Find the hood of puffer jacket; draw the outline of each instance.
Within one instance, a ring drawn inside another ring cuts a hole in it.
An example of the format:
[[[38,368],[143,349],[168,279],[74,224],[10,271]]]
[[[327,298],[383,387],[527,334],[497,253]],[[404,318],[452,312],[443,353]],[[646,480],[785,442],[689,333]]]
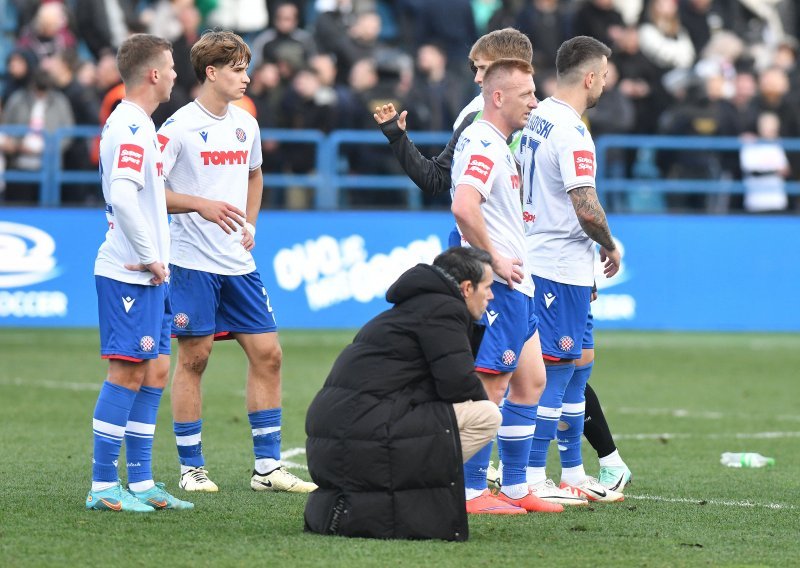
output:
[[[386,300],[393,304],[399,304],[407,300],[422,294],[435,293],[449,295],[464,301],[456,280],[439,267],[425,264],[418,264],[405,272],[391,285],[386,294]]]

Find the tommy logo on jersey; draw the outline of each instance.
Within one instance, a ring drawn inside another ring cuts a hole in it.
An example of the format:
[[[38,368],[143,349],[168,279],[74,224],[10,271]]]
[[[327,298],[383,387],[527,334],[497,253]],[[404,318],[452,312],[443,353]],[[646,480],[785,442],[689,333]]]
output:
[[[595,173],[595,161],[593,152],[582,150],[573,152],[575,171],[577,176],[590,176],[594,177]]]
[[[120,147],[119,157],[117,165],[118,168],[129,168],[138,172],[142,171],[143,156],[144,152],[142,147],[134,144],[122,144]]]
[[[199,154],[203,160],[203,165],[223,165],[246,164],[248,163],[249,150],[240,150],[238,151],[204,151]]]
[[[493,161],[484,156],[478,155],[472,155],[464,175],[469,175],[479,180],[483,183],[486,183],[493,167]]]

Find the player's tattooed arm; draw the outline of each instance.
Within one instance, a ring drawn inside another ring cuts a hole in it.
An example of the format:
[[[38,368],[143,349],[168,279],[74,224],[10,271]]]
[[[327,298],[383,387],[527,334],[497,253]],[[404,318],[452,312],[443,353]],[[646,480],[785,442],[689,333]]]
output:
[[[612,252],[616,247],[612,237],[605,213],[598,199],[595,188],[589,186],[585,186],[570,190],[569,195],[581,226],[588,236],[607,250]]]

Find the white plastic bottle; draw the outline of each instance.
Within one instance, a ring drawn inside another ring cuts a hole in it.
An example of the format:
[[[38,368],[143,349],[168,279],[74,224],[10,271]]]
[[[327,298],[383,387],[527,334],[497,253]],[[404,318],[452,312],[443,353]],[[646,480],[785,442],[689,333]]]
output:
[[[758,453],[729,453],[727,452],[722,454],[720,463],[729,467],[740,468],[759,468],[767,466],[773,466],[776,461],[772,458],[763,456]]]

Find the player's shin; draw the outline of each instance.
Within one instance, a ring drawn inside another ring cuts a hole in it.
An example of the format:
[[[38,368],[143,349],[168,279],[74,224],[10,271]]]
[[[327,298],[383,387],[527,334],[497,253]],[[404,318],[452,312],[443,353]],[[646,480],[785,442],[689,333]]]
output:
[[[591,374],[593,363],[576,367],[572,378],[565,391],[563,400],[561,420],[558,425],[558,445],[562,467],[562,480],[570,483],[571,472],[576,472],[574,482],[579,482],[583,479],[576,479],[582,475],[581,442],[582,438],[585,412],[585,394],[586,384]]]
[[[255,470],[262,475],[280,467],[281,427],[281,408],[272,408],[249,413],[248,416],[252,431],[255,460]]]
[[[546,369],[547,383],[540,399],[536,420],[536,427],[531,445],[531,449],[528,466],[543,474],[546,463],[548,449],[551,440],[555,439],[558,422],[561,416],[561,406],[565,390],[572,376],[575,367],[573,363],[563,365],[549,365]],[[533,484],[545,479],[533,479],[529,476],[528,483]]]
[[[152,470],[152,452],[157,413],[164,389],[142,386],[137,394],[130,412],[125,432],[126,456],[129,488],[133,491],[141,492],[152,488],[154,484]]]
[[[503,456],[502,491],[508,496],[514,499],[523,498],[528,492],[526,473],[526,469],[530,453],[531,441],[534,434],[537,406],[517,404],[506,399],[502,409],[502,424],[498,433],[498,447]]]
[[[481,449],[468,460],[464,464],[464,477],[466,492],[466,498],[469,499],[479,496],[487,487],[486,473],[494,442],[490,442]]]
[[[93,433],[94,443],[92,477],[93,482],[92,487],[93,491],[103,490],[116,484],[119,478],[117,466],[122,442],[128,417],[136,396],[137,392],[106,381],[102,386],[94,411],[93,420]]]

